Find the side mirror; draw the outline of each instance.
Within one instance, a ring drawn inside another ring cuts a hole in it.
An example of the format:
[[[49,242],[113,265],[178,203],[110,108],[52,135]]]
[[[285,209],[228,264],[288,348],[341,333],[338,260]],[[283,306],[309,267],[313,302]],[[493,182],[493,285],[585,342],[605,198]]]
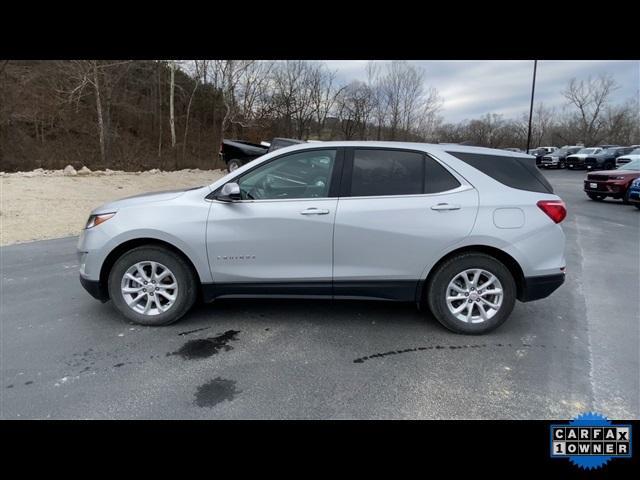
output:
[[[221,192],[216,198],[217,200],[227,202],[233,202],[241,199],[241,193],[239,185],[236,183],[226,183],[222,188]]]

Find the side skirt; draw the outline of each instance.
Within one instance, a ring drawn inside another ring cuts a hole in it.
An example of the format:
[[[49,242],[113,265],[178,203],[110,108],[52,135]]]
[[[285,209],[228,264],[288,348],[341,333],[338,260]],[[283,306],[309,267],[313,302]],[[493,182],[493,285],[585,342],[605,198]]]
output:
[[[210,302],[217,298],[262,298],[297,298],[369,299],[408,302],[415,302],[418,280],[406,280],[384,281],[289,282],[237,283],[210,283],[202,284],[202,294],[204,302]]]

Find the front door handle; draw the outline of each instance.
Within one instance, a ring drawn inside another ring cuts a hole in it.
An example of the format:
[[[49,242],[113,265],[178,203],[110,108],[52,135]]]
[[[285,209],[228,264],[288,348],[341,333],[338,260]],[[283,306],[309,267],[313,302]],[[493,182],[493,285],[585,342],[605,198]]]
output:
[[[461,206],[459,205],[450,204],[446,203],[439,203],[430,207],[432,208],[430,209],[437,211],[442,211],[457,210],[461,209]]]
[[[300,212],[301,215],[325,215],[330,213],[329,210],[325,209],[320,209],[313,207],[315,208],[309,208]]]

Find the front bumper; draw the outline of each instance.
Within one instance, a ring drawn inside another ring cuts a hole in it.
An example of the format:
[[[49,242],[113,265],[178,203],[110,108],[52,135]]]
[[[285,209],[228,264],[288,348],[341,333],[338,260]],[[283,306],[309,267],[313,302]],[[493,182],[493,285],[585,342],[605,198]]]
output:
[[[608,195],[619,196],[624,194],[625,188],[625,183],[623,182],[618,183],[613,181],[602,181],[584,180],[584,191],[587,193],[591,193],[604,195]],[[591,184],[595,184],[596,186],[592,188]]]
[[[531,277],[525,277],[523,287],[521,292],[519,292],[518,300],[522,302],[527,302],[546,298],[563,284],[565,280],[565,273]]]

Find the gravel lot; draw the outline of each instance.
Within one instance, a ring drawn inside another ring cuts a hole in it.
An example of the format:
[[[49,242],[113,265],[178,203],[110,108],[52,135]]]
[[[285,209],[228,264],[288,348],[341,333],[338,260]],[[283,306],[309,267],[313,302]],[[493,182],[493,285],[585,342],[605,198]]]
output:
[[[517,305],[510,319],[497,331],[481,337],[456,336],[409,305],[374,302],[270,301],[228,300],[200,306],[179,323],[165,328],[144,328],[126,323],[109,305],[96,302],[79,286],[74,237],[1,247],[2,285],[0,336],[0,418],[181,419],[218,418],[340,418],[515,419],[565,419],[592,408],[614,419],[639,418],[639,336],[640,210],[613,200],[599,203],[588,200],[582,191],[583,171],[543,171],[567,203],[570,213],[563,225],[567,235],[568,281],[547,300]],[[153,181],[141,190],[156,188]],[[87,212],[77,218],[81,224]]]
[[[108,201],[150,191],[156,191],[210,184],[224,173],[220,170],[195,170],[169,172],[149,171],[140,173],[122,172],[95,172],[86,175],[64,176],[61,170],[56,171],[24,172],[0,176],[0,246],[36,240],[55,238],[77,234],[83,227],[92,209]]]

